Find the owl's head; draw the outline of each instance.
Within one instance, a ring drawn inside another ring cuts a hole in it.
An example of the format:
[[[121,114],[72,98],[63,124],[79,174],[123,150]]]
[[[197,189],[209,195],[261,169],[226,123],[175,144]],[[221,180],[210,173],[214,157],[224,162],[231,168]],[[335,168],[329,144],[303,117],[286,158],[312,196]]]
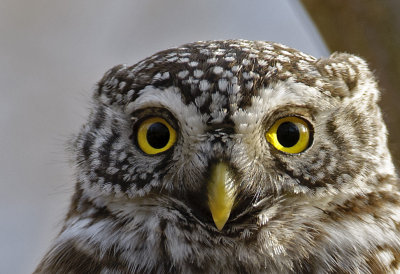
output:
[[[179,222],[183,226],[198,225],[210,232],[227,234],[245,230],[256,230],[274,218],[281,218],[290,207],[290,212],[301,211],[301,205],[315,201],[339,199],[341,194],[378,187],[380,178],[393,171],[386,143],[386,132],[377,103],[379,95],[375,80],[364,61],[358,57],[347,54],[334,54],[326,59],[317,59],[296,50],[274,43],[233,40],[225,41],[199,42],[160,52],[132,66],[120,65],[109,70],[99,83],[94,96],[94,108],[88,122],[74,141],[78,171],[77,202],[70,212],[71,217],[90,203],[123,216],[144,213]]]

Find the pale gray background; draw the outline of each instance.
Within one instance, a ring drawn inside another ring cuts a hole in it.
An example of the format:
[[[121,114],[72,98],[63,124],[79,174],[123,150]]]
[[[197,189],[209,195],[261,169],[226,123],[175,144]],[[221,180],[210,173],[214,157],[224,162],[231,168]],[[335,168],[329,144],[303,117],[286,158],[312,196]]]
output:
[[[0,273],[28,273],[32,271],[60,229],[74,185],[73,168],[68,164],[65,142],[72,133],[76,133],[88,114],[89,101],[94,85],[108,68],[119,63],[133,64],[157,51],[191,41],[202,40],[236,38],[277,41],[299,49],[318,57],[329,55],[327,50],[305,12],[296,0],[234,0],[230,1],[194,0],[88,0],[71,0],[67,1],[45,0],[0,0]]]

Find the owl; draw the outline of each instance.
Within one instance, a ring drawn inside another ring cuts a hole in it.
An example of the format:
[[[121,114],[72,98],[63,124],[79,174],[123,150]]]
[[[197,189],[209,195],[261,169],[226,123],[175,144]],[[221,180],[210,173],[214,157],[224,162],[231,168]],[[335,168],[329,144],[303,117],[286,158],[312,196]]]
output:
[[[278,43],[239,40],[197,42],[162,51],[132,66],[118,65],[107,72],[97,85],[93,98],[93,108],[88,120],[71,142],[76,168],[76,189],[61,231],[34,273],[391,273],[400,272],[400,184],[387,145],[387,131],[377,102],[380,94],[374,77],[363,59],[350,54],[336,53],[327,58],[318,59]]]

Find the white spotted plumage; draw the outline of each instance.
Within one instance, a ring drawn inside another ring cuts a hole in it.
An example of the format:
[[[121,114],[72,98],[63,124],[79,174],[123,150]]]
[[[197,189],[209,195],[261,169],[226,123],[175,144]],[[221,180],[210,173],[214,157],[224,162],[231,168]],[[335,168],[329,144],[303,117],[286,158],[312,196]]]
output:
[[[318,59],[280,44],[257,41],[229,40],[198,42],[160,52],[132,66],[122,65],[111,68],[98,84],[94,97],[93,110],[87,123],[73,141],[72,148],[75,154],[77,174],[76,192],[61,232],[37,269],[37,273],[314,273],[395,273],[400,270],[400,185],[387,145],[387,131],[378,105],[379,92],[376,82],[365,61],[353,55],[336,53],[327,58]],[[235,204],[223,229],[215,227],[207,202],[208,181],[214,165],[221,162],[229,166],[230,182],[235,190]],[[284,117],[296,117],[307,122],[311,136],[308,146],[299,153],[281,152],[265,136],[275,122]],[[176,142],[166,152],[150,155],[138,146],[137,132],[139,124],[149,117],[161,117],[177,132]]]

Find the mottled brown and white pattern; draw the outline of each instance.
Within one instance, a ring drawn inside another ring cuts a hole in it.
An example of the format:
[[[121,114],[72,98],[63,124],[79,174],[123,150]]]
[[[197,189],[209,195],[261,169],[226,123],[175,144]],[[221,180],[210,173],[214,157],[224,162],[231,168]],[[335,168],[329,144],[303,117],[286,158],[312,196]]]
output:
[[[374,77],[362,59],[349,54],[336,53],[325,59],[318,59],[280,44],[256,41],[228,40],[220,41],[198,42],[160,52],[132,66],[120,65],[109,70],[98,84],[93,101],[93,109],[88,122],[72,142],[77,172],[76,191],[62,230],[38,267],[35,273],[400,273],[400,185],[387,146],[387,132],[378,105],[379,91]],[[210,166],[219,160],[228,163],[236,190],[236,201],[229,219],[221,231],[215,227],[207,204],[206,183],[210,175]],[[276,119],[286,116],[302,117],[312,128],[312,139],[308,148],[301,153],[289,154],[275,149],[264,136]],[[163,117],[177,132],[177,142],[165,153],[150,155],[143,153],[135,141],[137,122],[148,116]]]

